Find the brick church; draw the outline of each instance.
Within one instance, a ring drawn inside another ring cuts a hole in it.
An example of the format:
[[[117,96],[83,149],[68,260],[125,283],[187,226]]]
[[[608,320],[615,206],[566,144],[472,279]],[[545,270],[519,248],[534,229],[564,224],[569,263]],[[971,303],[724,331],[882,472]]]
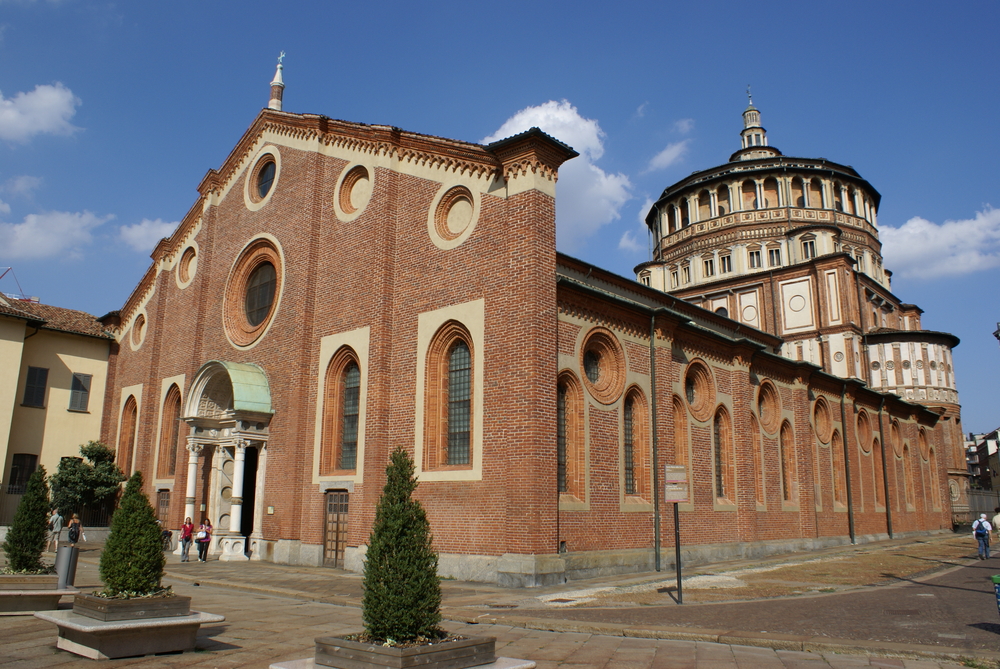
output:
[[[880,260],[875,218],[879,195],[849,167],[786,158],[768,145],[754,117],[747,121],[742,148],[726,166],[695,175],[666,190],[646,219],[660,244],[633,281],[555,252],[555,186],[560,165],[578,154],[536,128],[486,146],[283,110],[280,63],[270,100],[221,166],[198,184],[198,198],[171,237],[156,245],[152,264],[121,310],[103,319],[118,341],[109,363],[103,434],[126,471],[141,470],[166,526],[208,517],[217,528],[211,551],[222,560],[257,560],[360,569],[389,453],[400,445],[413,455],[443,575],[515,586],[547,584],[602,573],[640,571],[673,562],[673,499],[678,498],[681,544],[688,562],[795,550],[950,528],[964,498],[964,460],[950,355],[955,337],[919,330],[919,309],[894,298]],[[908,374],[868,373],[894,364]]]

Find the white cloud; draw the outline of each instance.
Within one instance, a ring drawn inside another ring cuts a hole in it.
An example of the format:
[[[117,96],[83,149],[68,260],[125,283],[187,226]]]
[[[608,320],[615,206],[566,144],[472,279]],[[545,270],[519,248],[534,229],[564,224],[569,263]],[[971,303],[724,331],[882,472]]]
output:
[[[583,118],[575,107],[565,100],[560,102],[550,101],[538,106],[522,109],[510,118],[492,135],[483,139],[482,143],[490,143],[536,127],[574,148],[581,154],[560,167],[557,187],[557,245],[563,250],[573,252],[601,227],[619,218],[621,208],[630,198],[631,182],[625,174],[608,174],[594,164],[604,153],[603,139],[605,135],[596,120]]]
[[[71,91],[58,81],[55,85],[37,85],[33,91],[26,93],[22,92],[7,100],[0,92],[0,139],[9,141],[24,142],[39,134],[69,135],[79,129],[69,122],[81,102]]]
[[[687,152],[690,140],[685,140],[678,142],[669,144],[668,146],[651,159],[647,167],[646,172],[664,169],[680,161]]]
[[[647,100],[639,106],[636,110],[634,116],[637,118],[641,118],[645,116],[646,110],[650,104]]]
[[[694,119],[687,118],[681,119],[675,122],[674,126],[674,130],[680,134],[685,135],[690,133],[694,127]]]
[[[161,239],[169,237],[178,226],[179,222],[166,222],[159,219],[153,220],[143,219],[140,223],[126,226],[120,226],[119,233],[120,239],[136,251],[150,253]]]
[[[919,217],[912,218],[898,228],[880,225],[879,234],[882,242],[885,266],[898,276],[912,278],[932,278],[944,276],[966,274],[1000,266],[1000,210],[987,206],[984,211],[977,212],[974,218],[962,220],[947,220],[940,225]]]
[[[38,177],[24,175],[8,179],[1,188],[5,192],[16,195],[29,196],[41,186],[42,179]]]
[[[10,206],[6,203],[1,200],[0,201],[0,213],[7,214],[9,214],[11,210]]]
[[[638,230],[626,230],[623,234],[619,241],[618,248],[635,253],[645,253],[649,251],[648,246],[648,238],[649,230],[645,222],[646,215],[654,204],[653,200],[647,197],[637,213],[637,218]],[[643,242],[643,237],[647,237],[647,241]]]
[[[49,212],[27,215],[21,224],[0,223],[0,248],[3,248],[5,257],[14,258],[37,259],[78,253],[80,247],[90,243],[92,239],[92,230],[107,221],[113,219],[112,215],[101,217],[87,211],[81,212]]]

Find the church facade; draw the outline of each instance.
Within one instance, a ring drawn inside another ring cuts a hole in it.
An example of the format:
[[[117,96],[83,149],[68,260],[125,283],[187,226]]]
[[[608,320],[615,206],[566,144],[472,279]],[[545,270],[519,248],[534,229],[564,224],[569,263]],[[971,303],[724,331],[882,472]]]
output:
[[[902,533],[951,529],[946,429],[938,411],[807,359],[784,355],[785,340],[757,323],[747,323],[555,252],[555,187],[559,166],[576,151],[536,129],[485,146],[282,110],[280,65],[269,108],[262,111],[218,170],[210,170],[199,186],[199,197],[172,236],[155,247],[152,264],[122,309],[104,320],[118,342],[109,362],[103,433],[125,471],[142,470],[167,527],[207,517],[217,528],[211,551],[223,560],[262,560],[360,569],[390,451],[401,446],[413,455],[443,574],[511,586],[541,585],[594,574],[645,570],[672,562],[674,529],[665,471],[679,508],[681,544],[689,560],[796,550]]]

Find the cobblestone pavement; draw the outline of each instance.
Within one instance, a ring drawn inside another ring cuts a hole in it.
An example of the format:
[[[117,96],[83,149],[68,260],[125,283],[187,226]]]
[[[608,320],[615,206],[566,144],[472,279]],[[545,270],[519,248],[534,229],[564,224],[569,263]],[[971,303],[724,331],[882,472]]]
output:
[[[1000,559],[989,562],[950,558],[940,561],[946,572],[882,587],[860,587],[837,593],[750,601],[653,606],[628,600],[628,592],[648,593],[656,578],[651,574],[574,582],[564,586],[527,590],[510,590],[479,584],[443,581],[445,627],[464,634],[496,636],[498,655],[534,660],[541,667],[628,669],[697,667],[715,669],[861,667],[955,667],[973,657],[978,667],[1000,667],[998,611],[987,575],[1000,571]],[[271,663],[311,656],[314,638],[360,630],[361,577],[341,570],[249,563],[179,563],[170,555],[164,583],[192,598],[193,609],[226,615],[226,622],[201,628],[197,652],[109,661],[106,666],[177,667],[266,667]],[[0,665],[7,667],[94,667],[94,663],[55,648],[55,627],[30,616],[0,617]],[[811,554],[810,558],[835,560],[845,573],[861,572],[872,551],[855,547]],[[100,587],[97,571],[98,550],[83,551],[76,584],[83,589]],[[718,575],[789,562],[790,555],[772,560],[715,565],[711,569],[691,570]],[[576,605],[581,593],[601,589],[605,596],[594,600],[600,606]],[[881,544],[882,548],[905,552],[909,543],[900,541]]]

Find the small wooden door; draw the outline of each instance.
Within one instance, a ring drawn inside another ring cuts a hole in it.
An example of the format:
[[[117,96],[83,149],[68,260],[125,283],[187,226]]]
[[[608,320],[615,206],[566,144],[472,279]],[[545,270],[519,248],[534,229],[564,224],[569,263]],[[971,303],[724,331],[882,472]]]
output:
[[[349,491],[338,490],[327,492],[326,501],[324,566],[343,567],[347,536],[349,501]]]

